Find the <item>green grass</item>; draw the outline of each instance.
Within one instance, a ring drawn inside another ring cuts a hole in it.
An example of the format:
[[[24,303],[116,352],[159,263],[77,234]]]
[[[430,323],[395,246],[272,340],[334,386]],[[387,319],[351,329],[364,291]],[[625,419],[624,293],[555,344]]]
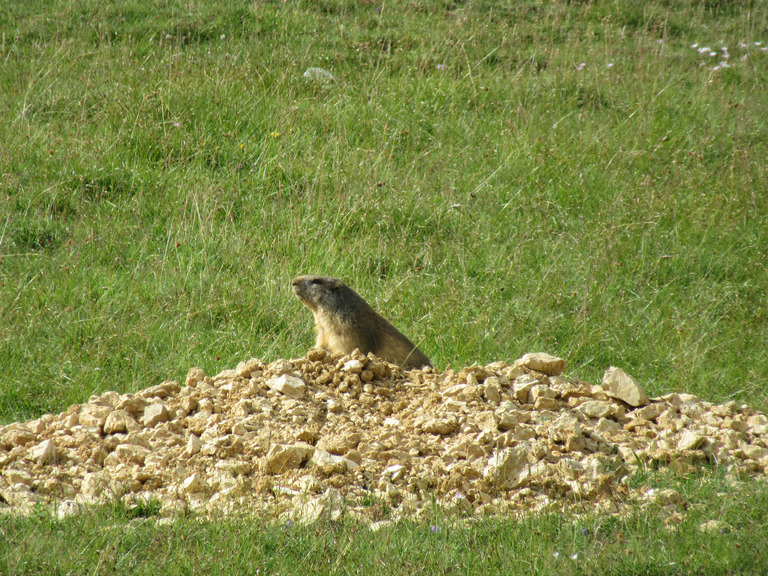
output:
[[[546,351],[569,360],[569,374],[597,384],[607,366],[617,365],[636,377],[650,393],[691,392],[711,401],[737,400],[768,408],[768,92],[768,12],[761,2],[707,0],[552,2],[439,1],[187,2],[33,0],[11,3],[0,14],[0,423],[56,412],[105,390],[134,391],[168,378],[181,379],[193,364],[213,373],[253,356],[267,360],[302,355],[313,341],[310,315],[291,294],[288,281],[299,272],[343,277],[414,340],[439,367],[515,359],[528,351]],[[698,54],[691,44],[729,49],[730,68],[712,70],[721,58]],[[330,69],[337,81],[322,85],[301,77],[311,65]]]
[[[677,479],[657,478],[656,486],[672,486],[689,498],[690,507],[681,522],[666,522],[658,509],[639,510],[625,518],[591,515],[575,518],[559,514],[513,519],[486,518],[469,522],[437,512],[419,522],[405,521],[386,526],[375,532],[345,516],[338,521],[327,520],[308,526],[249,518],[232,518],[209,521],[181,517],[170,523],[159,522],[151,507],[133,511],[117,503],[59,520],[44,512],[31,519],[0,518],[0,533],[7,545],[0,549],[0,571],[8,575],[35,574],[165,574],[432,574],[441,575],[530,574],[586,575],[591,574],[639,575],[716,574],[763,574],[768,567],[768,550],[758,544],[768,538],[764,512],[768,506],[768,491],[763,483],[745,483],[736,490],[717,475]],[[708,521],[719,520],[721,528],[703,532],[698,526]],[[724,491],[732,497],[721,501]]]
[[[766,10],[737,3],[667,2],[639,7],[630,2],[560,3],[389,3],[380,10],[366,3],[240,3],[213,5],[42,2],[16,3],[3,18],[0,179],[0,313],[6,329],[0,339],[0,419],[8,421],[56,411],[105,389],[136,390],[166,378],[181,378],[192,364],[214,373],[252,355],[266,359],[300,355],[312,342],[310,318],[287,289],[291,276],[308,272],[340,275],[383,310],[441,366],[515,359],[529,350],[544,350],[569,359],[570,373],[595,383],[611,363],[624,367],[653,393],[688,391],[716,401],[734,398],[766,406],[768,320],[766,254],[767,53],[752,44],[766,34]],[[689,48],[693,41],[730,49],[732,68],[711,71],[717,60]],[[316,64],[330,69],[338,80],[325,86],[304,80],[302,72]]]

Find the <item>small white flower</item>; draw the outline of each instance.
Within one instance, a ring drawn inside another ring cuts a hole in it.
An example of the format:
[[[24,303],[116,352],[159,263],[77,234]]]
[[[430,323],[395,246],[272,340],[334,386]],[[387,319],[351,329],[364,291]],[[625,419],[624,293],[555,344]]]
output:
[[[581,62],[576,66],[576,70],[580,71],[581,70],[586,66],[586,64],[585,62]]]
[[[226,37],[225,33],[224,35],[223,33],[220,37],[221,40],[224,40]]]
[[[690,46],[693,49],[695,49],[699,47],[699,43],[695,43]]]
[[[701,54],[710,52],[711,50],[711,48],[707,46],[702,47],[698,48],[698,52]]]
[[[710,52],[709,52],[708,56],[713,57],[717,55],[717,53],[713,51],[712,51]]]
[[[738,47],[743,49],[747,48],[747,44],[743,42],[739,42]]]
[[[756,46],[758,46],[762,45],[762,42],[761,41],[758,41],[754,42],[755,47]]]
[[[556,559],[559,558],[559,551],[558,553],[557,551],[553,553],[553,557]]]
[[[578,555],[579,554],[575,553],[571,556],[571,559],[575,561],[576,560],[578,559]]]
[[[612,68],[614,65],[614,63],[612,62],[610,62],[606,64],[607,69],[608,68]]]

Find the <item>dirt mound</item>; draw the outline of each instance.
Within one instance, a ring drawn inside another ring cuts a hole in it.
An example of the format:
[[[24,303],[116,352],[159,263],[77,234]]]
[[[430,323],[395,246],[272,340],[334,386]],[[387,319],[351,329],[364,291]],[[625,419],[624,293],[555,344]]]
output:
[[[0,512],[28,513],[37,502],[54,504],[61,515],[106,498],[158,499],[163,515],[186,511],[213,513],[253,512],[305,521],[346,512],[373,522],[387,517],[418,516],[438,505],[450,513],[475,515],[561,508],[617,513],[639,501],[654,502],[675,514],[687,505],[677,492],[631,488],[626,479],[639,465],[675,465],[678,469],[711,462],[738,474],[768,475],[768,418],[745,405],[707,403],[685,393],[650,399],[631,377],[615,367],[607,370],[601,387],[561,377],[566,361],[544,354],[528,354],[512,364],[501,362],[440,372],[433,369],[406,371],[359,353],[341,358],[313,348],[305,358],[264,363],[255,358],[210,378],[199,368],[191,368],[184,386],[170,380],[134,394],[103,393],[62,413],[0,427]]]

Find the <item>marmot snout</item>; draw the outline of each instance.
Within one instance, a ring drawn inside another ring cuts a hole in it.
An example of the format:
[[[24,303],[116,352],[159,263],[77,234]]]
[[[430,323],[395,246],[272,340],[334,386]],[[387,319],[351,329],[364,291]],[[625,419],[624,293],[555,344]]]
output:
[[[405,336],[386,320],[372,309],[364,299],[340,280],[330,277],[309,275],[296,277],[292,282],[293,289],[297,296],[312,312],[314,316],[317,336],[315,345],[335,353],[348,354],[357,349],[366,354],[370,352],[389,362],[398,364],[407,369],[431,366],[429,359]]]

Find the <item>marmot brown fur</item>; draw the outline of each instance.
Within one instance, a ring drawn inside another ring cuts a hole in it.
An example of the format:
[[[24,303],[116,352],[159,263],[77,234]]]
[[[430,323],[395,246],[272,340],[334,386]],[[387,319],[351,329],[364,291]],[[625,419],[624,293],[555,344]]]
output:
[[[316,346],[334,353],[349,354],[358,348],[363,354],[371,353],[389,362],[397,364],[407,369],[431,366],[429,359],[405,336],[384,318],[374,311],[364,299],[340,280],[330,277],[308,275],[295,278],[292,282],[293,289],[297,296],[313,313],[317,333]]]

